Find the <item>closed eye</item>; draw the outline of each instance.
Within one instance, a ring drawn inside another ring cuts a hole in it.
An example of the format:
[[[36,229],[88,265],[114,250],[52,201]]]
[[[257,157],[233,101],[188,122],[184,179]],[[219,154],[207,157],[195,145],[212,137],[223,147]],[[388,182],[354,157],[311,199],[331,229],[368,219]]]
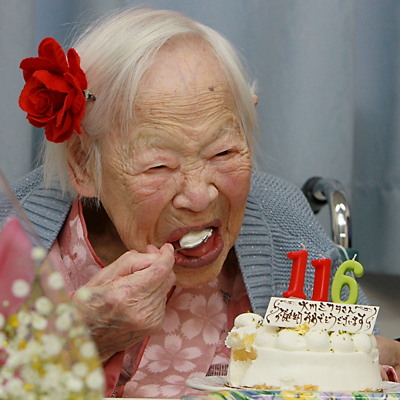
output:
[[[224,150],[226,151],[222,151],[216,154],[215,156],[219,157],[222,156],[228,155],[230,152],[230,150]]]
[[[148,173],[155,173],[159,171],[163,171],[167,169],[167,166],[165,164],[161,164],[159,165],[155,165],[147,168],[146,171]]]

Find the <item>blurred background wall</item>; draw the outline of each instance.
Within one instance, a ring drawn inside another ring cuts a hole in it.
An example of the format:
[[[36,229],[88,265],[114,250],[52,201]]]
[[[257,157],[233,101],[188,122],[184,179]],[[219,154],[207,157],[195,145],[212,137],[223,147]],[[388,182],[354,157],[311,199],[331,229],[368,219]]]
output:
[[[55,37],[67,48],[74,31],[110,10],[133,5],[178,10],[220,31],[237,47],[246,63],[250,75],[257,83],[259,100],[258,109],[260,124],[259,151],[257,155],[259,168],[280,176],[300,186],[311,176],[334,178],[345,184],[352,205],[353,243],[366,270],[373,274],[400,275],[400,64],[400,0],[394,0],[151,0],[0,0],[0,168],[9,180],[21,177],[36,164],[38,146],[42,138],[40,130],[32,130],[18,106],[18,98],[23,82],[18,65],[22,58],[36,56],[38,43],[45,36]]]

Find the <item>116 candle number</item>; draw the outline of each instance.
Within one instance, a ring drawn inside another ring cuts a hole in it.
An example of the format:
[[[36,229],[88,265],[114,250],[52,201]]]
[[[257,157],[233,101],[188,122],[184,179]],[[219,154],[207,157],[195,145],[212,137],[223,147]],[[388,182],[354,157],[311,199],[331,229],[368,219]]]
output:
[[[364,273],[362,265],[358,262],[354,260],[347,260],[340,265],[335,275],[332,283],[331,294],[332,301],[336,303],[356,304],[358,297],[358,285],[356,280],[346,273],[352,271],[356,277],[361,277]],[[287,257],[292,260],[292,269],[289,286],[287,291],[283,293],[283,297],[292,297],[306,299],[306,296],[303,291],[308,255],[307,250],[298,250],[300,251],[288,252]],[[311,300],[316,301],[328,301],[331,263],[330,259],[325,258],[321,259],[312,260],[311,264],[315,269],[313,292]],[[350,291],[346,301],[341,300],[341,292],[346,285]]]

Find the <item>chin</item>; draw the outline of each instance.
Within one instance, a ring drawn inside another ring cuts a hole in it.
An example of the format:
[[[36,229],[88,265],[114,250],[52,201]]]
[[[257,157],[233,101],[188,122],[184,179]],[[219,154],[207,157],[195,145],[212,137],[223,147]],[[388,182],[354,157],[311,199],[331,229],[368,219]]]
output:
[[[174,270],[176,278],[176,287],[187,288],[193,288],[201,286],[211,282],[217,278],[221,271],[223,266],[226,255],[225,255],[222,260],[217,260],[213,263],[209,265],[196,269],[188,268],[177,266],[174,267]]]

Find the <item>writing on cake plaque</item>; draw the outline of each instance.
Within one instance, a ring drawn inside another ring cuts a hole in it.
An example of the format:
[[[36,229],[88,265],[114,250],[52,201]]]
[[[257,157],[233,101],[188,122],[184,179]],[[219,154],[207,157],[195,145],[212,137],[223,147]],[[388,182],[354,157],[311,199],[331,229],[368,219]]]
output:
[[[379,310],[379,306],[370,306],[305,300],[294,298],[284,298],[272,297],[269,304],[264,318],[267,323],[274,326],[294,328],[299,325],[307,324],[309,328],[324,329],[331,331],[338,331],[343,330],[352,333],[364,333],[371,334],[373,330]]]

